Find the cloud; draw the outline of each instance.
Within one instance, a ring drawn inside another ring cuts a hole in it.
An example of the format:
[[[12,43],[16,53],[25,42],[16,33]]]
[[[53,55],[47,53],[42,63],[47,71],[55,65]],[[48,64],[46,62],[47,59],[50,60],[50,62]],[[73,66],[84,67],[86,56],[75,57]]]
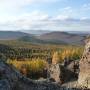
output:
[[[23,9],[22,8],[29,5],[29,6],[33,4],[38,3],[38,4],[41,3],[41,4],[43,3],[47,3],[56,2],[60,0],[1,0],[0,1],[0,29],[4,30],[8,29],[9,30],[17,30],[28,29],[28,30],[32,29],[32,30],[36,29],[57,30],[79,30],[77,29],[82,30],[90,30],[90,19],[86,16],[85,16],[87,11],[89,11],[90,5],[90,4],[85,4],[80,8],[77,9],[70,6],[68,6],[61,8],[56,12],[58,12],[57,15],[54,15],[50,16],[49,14],[39,10],[35,10],[32,12],[27,12],[23,11]],[[69,1],[67,0],[65,0],[65,1]],[[62,2],[63,0],[61,0]],[[24,12],[21,12],[22,11]],[[17,14],[18,13],[20,14]],[[76,18],[77,17],[79,18]]]
[[[42,12],[38,11],[40,10],[36,10],[30,13],[25,13],[22,15],[20,15],[21,20],[22,18],[25,19],[36,20],[40,19],[38,20],[43,20],[48,19],[49,16],[47,16],[49,15]]]
[[[48,3],[57,2],[59,0],[0,0],[0,12],[4,13],[4,12],[8,13],[20,11],[23,7],[34,4],[37,3],[35,4],[44,3]]]
[[[47,3],[51,3],[59,1],[57,0],[0,0],[0,21],[2,21],[2,22],[15,19],[17,17],[18,17],[19,12],[20,13],[22,14],[26,13],[24,10],[26,6],[27,8],[28,4],[30,8],[30,5],[37,4],[45,3],[43,4]],[[10,20],[10,18],[11,18],[11,19]]]
[[[72,6],[66,6],[68,7],[61,8],[58,10],[59,14],[59,16],[63,19],[64,18],[66,18],[71,17],[76,15],[72,15],[76,13],[75,12],[74,8],[70,7]]]
[[[56,20],[65,20],[69,18],[69,16],[67,15],[58,15],[55,17],[51,19]]]
[[[16,20],[9,22],[5,22],[7,23],[0,24],[0,29],[2,29],[6,30],[4,29],[13,30],[11,29],[16,30],[23,30],[21,29],[27,30],[31,30],[29,29],[35,30],[39,30],[37,29],[42,30],[90,30],[90,19],[86,18],[83,18],[79,19],[73,18],[66,16],[62,15],[64,16],[58,15],[54,16],[50,16],[47,14],[43,12],[41,12],[37,10],[35,11],[31,12],[33,13],[28,13],[24,14],[16,19]]]
[[[90,10],[90,3],[87,4],[87,3],[83,5],[82,8],[82,9],[88,11],[86,10]]]
[[[44,3],[55,2],[59,0],[0,0],[0,6],[2,6],[6,7],[4,6],[8,7],[6,6],[11,7],[16,7],[14,8],[19,7],[32,4],[33,3]]]
[[[65,16],[72,18],[76,18],[74,17],[80,18],[85,17],[86,18],[90,18],[89,16],[90,10],[90,3],[86,4],[88,3],[75,7],[71,6],[64,7],[59,9],[58,11],[60,15],[60,16],[64,16],[67,17]]]

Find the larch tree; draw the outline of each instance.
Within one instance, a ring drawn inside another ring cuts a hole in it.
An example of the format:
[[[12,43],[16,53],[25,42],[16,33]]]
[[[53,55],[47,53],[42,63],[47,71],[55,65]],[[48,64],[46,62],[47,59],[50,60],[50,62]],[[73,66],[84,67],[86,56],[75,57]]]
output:
[[[58,52],[54,52],[52,59],[52,64],[57,64],[58,63],[60,58],[59,57],[59,53]]]

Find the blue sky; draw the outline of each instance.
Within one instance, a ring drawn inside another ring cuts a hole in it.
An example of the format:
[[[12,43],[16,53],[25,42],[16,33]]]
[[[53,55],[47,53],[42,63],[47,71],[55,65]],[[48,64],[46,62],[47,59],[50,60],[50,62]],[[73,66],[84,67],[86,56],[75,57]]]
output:
[[[0,0],[0,30],[33,30],[51,30],[68,31],[89,31],[90,29],[90,0]]]

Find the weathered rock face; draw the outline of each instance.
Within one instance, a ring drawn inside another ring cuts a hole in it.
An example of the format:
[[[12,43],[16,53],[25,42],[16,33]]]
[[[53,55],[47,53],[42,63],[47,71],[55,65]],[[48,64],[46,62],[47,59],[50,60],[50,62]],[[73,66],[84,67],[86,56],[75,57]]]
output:
[[[51,65],[49,71],[50,76],[50,80],[51,80],[57,83],[62,84],[69,81],[73,78],[75,78],[75,73],[71,71],[65,67],[59,64],[53,64],[55,65]]]
[[[45,81],[34,81],[25,77],[21,74],[13,67],[6,64],[7,63],[0,62],[0,90],[60,90],[61,88],[61,87],[55,84]]]
[[[79,85],[84,86],[90,88],[90,40],[88,40],[86,45],[85,48],[82,58],[80,61],[80,70],[79,77],[78,81]]]
[[[49,75],[49,77],[51,81],[59,83],[61,83],[60,75],[61,75],[60,65],[58,64],[53,64],[55,65],[50,65],[49,72],[50,77]]]
[[[9,65],[5,64],[7,63],[0,62],[0,90],[67,90],[67,89],[67,88],[62,86],[62,87],[59,85],[58,84],[46,81],[34,81],[25,77],[21,74],[13,67]],[[75,90],[82,90],[83,89],[78,89],[76,87]],[[70,89],[72,88],[68,89],[68,90],[74,90],[74,89]],[[57,66],[56,66],[57,68],[59,67]],[[62,69],[63,71],[63,68]],[[63,75],[66,76],[64,78],[67,76]]]
[[[74,73],[76,79],[77,78],[78,80],[79,68],[79,60],[74,60],[76,61],[71,61],[69,64],[69,66],[68,64],[66,68],[72,72]]]

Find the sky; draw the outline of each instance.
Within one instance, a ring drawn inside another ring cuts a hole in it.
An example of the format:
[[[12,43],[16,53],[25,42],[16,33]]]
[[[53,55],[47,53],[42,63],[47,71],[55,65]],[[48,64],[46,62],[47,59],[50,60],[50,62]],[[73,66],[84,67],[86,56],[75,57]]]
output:
[[[48,30],[65,31],[90,31],[90,0],[0,0],[0,30],[6,31],[7,30],[13,30],[11,31],[20,30]]]

